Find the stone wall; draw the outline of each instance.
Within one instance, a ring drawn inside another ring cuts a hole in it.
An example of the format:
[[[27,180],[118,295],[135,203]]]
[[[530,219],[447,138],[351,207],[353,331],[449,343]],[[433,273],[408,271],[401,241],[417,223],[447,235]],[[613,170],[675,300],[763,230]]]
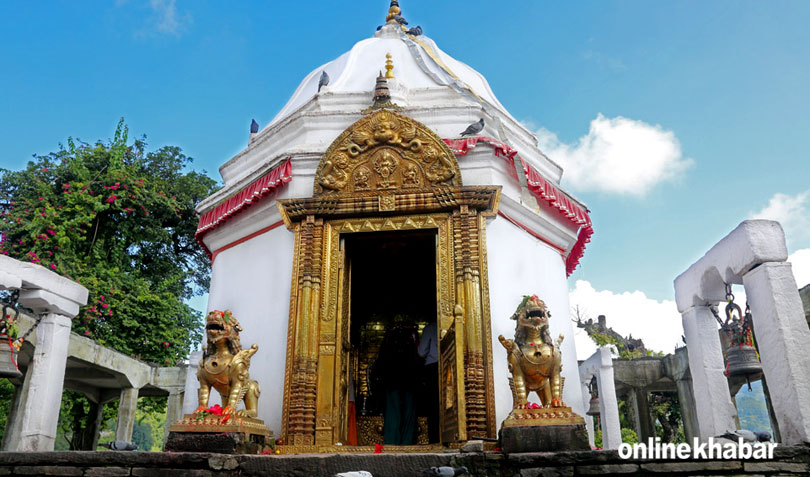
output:
[[[646,475],[797,476],[810,474],[810,448],[798,446],[780,446],[775,449],[773,460],[699,460],[677,461],[621,460],[616,451],[593,451],[515,454],[508,456],[497,453],[461,453],[451,452],[428,454],[348,454],[278,455],[258,456],[191,453],[97,452],[0,452],[0,476],[37,475],[94,476],[244,476],[273,475],[293,477],[331,476],[338,472],[368,470],[375,477],[420,475],[420,470],[439,465],[466,465],[472,476],[495,475],[529,477],[602,475],[639,476]]]

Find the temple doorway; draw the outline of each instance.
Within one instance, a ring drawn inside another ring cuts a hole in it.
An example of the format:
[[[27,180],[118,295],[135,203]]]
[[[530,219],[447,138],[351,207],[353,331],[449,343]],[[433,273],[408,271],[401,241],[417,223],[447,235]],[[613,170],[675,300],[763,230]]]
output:
[[[345,265],[348,269],[349,361],[351,387],[354,391],[354,401],[348,411],[347,436],[353,435],[352,425],[356,426],[356,445],[372,445],[380,442],[389,445],[421,445],[439,442],[439,422],[437,326],[438,307],[437,292],[437,229],[344,234]]]

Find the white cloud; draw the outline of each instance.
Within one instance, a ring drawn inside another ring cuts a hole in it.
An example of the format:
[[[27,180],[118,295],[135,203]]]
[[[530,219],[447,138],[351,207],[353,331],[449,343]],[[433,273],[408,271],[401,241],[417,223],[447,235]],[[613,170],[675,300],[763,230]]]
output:
[[[176,35],[181,33],[186,23],[190,22],[190,15],[186,14],[182,15],[178,13],[176,6],[176,0],[150,0],[149,5],[155,14],[154,21],[154,27],[158,32],[167,34]]]
[[[589,132],[574,144],[566,144],[560,141],[555,134],[543,128],[537,131],[539,147],[553,160],[561,164],[564,169],[563,179],[574,189],[585,190],[594,190],[615,194],[642,197],[659,183],[676,180],[693,164],[694,160],[683,157],[680,144],[674,133],[659,126],[622,117],[608,118],[600,114],[591,122]]]
[[[607,290],[596,291],[588,281],[577,280],[574,289],[570,291],[569,297],[572,308],[578,306],[581,313],[595,321],[598,315],[606,315],[607,325],[623,336],[630,336],[642,339],[647,349],[671,354],[677,345],[683,345],[682,338],[683,333],[681,316],[677,309],[674,301],[667,300],[659,301],[649,298],[641,291],[617,293]],[[597,348],[582,329],[576,327],[575,338],[578,359],[587,359]]]
[[[800,249],[789,255],[788,260],[792,265],[793,272],[798,288],[802,288],[810,283],[810,248],[803,249]]]
[[[768,205],[758,212],[751,214],[750,218],[756,218],[774,220],[780,222],[785,232],[788,245],[800,243],[810,238],[810,190],[792,196],[781,193],[776,193],[769,201]]]

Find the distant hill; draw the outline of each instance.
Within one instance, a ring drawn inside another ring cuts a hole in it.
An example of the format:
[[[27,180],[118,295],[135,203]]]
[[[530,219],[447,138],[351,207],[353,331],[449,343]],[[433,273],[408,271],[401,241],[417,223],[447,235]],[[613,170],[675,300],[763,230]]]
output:
[[[745,384],[736,395],[737,409],[741,428],[756,431],[767,431],[773,434],[773,430],[771,426],[762,385],[762,381],[755,381],[750,392]]]

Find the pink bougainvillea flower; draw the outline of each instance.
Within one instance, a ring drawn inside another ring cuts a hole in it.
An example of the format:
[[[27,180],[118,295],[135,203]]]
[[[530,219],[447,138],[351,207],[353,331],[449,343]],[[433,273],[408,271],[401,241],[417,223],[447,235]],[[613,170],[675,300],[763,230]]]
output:
[[[89,336],[90,335],[90,331],[88,330],[87,329],[84,333],[85,336]]]
[[[54,270],[57,270],[57,266],[54,264],[50,264],[50,268]]]
[[[106,202],[111,203],[115,202],[115,201],[117,198],[115,194],[112,194],[108,199],[107,197]]]
[[[42,196],[38,197],[38,199],[39,201],[43,201],[44,199],[44,197],[40,197]]]

